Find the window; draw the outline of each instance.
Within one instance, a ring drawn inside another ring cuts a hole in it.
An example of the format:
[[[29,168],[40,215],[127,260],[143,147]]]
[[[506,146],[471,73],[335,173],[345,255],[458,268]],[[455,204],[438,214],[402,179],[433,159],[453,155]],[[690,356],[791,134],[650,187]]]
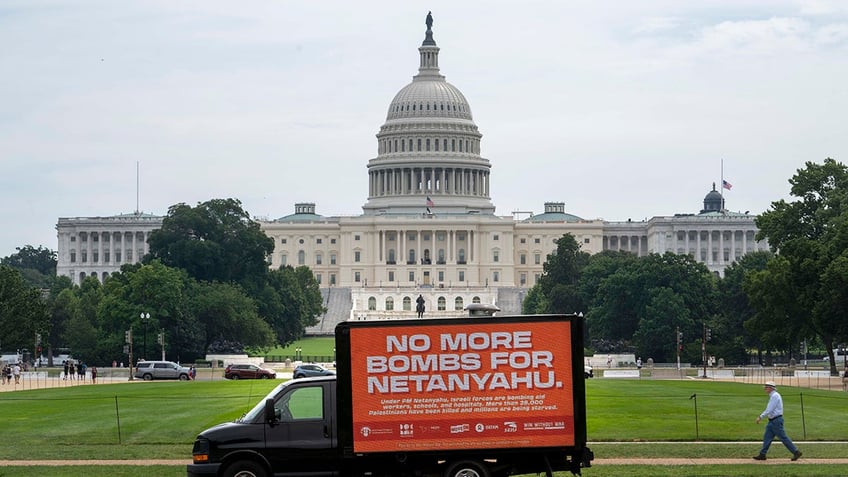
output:
[[[499,271],[493,271],[493,282],[499,282]]]
[[[464,307],[462,297],[456,297],[455,302],[455,311],[462,311]]]
[[[336,275],[335,273],[331,273],[330,276],[330,285],[335,285],[336,283]]]
[[[446,309],[446,300],[445,298],[440,296],[437,300],[437,309],[440,311],[445,311]]]
[[[481,303],[481,300],[479,296],[474,296],[472,299],[472,303],[477,304]]]
[[[360,235],[356,234],[358,235],[354,235],[354,240],[356,241],[360,241]]]
[[[411,282],[415,282],[415,272],[413,271],[409,271],[408,278],[410,279],[407,281]]]
[[[298,265],[305,265],[305,251],[301,250],[299,251],[298,252]]]
[[[115,253],[115,262],[117,263],[121,263],[122,260],[121,255],[121,250],[116,250]]]
[[[70,239],[71,242],[76,242],[76,236],[71,236]]]
[[[465,280],[465,272],[463,271],[458,271],[458,281],[460,282],[464,282]]]
[[[526,238],[521,238],[520,241],[521,244],[525,244],[526,242]]]
[[[76,261],[76,252],[75,250],[71,250],[70,253],[70,261],[71,263],[75,263]],[[118,253],[119,255],[119,252]]]
[[[298,242],[300,244],[304,244],[304,239],[299,239]]]
[[[275,405],[275,414],[282,416],[282,420],[289,422],[311,420],[324,420],[323,406],[314,404],[324,402],[323,389],[321,386],[300,387],[291,392],[288,399],[284,398],[277,401]]]
[[[322,244],[322,240],[321,238],[317,238],[316,241],[317,244]]]
[[[284,252],[280,257],[281,261],[281,266],[286,266],[287,264],[287,256]]]
[[[336,239],[334,238],[333,237],[330,241],[331,244],[335,244],[336,243]]]
[[[438,274],[438,281],[440,282],[444,282],[444,271],[439,271]]]
[[[461,264],[465,264],[466,263],[465,256],[465,250],[463,249],[459,249],[458,252],[458,258],[457,263]]]
[[[443,249],[439,249],[438,252],[437,264],[445,264],[445,250]]]
[[[526,254],[520,254],[519,261],[521,265],[525,265],[526,263]]]
[[[493,236],[493,240],[496,241],[500,240],[499,239],[499,235],[498,234],[494,234]]]
[[[319,286],[322,282],[322,275],[319,273],[318,272],[315,276],[316,281]]]
[[[535,238],[534,241],[534,243],[538,244],[540,243],[540,239],[539,238]]]
[[[395,264],[396,262],[396,256],[395,249],[389,249],[387,263],[390,264]]]
[[[539,253],[535,253],[537,254],[534,254],[534,264],[536,265],[540,265],[541,263],[541,256]]]
[[[126,259],[128,262],[132,262],[133,260],[133,256],[132,251],[131,249],[127,249],[125,252]]]
[[[499,262],[499,251],[493,251],[493,262]]]
[[[330,255],[330,264],[332,265],[336,265],[337,259],[336,260],[336,255],[337,254],[333,253],[331,254]]]
[[[414,249],[410,249],[408,252],[408,259],[407,263],[410,264],[414,264],[415,262],[415,251]]]
[[[392,297],[387,297],[385,301],[385,310],[388,311],[393,311],[394,307],[394,302]]]
[[[372,296],[368,298],[368,310],[371,311],[375,311],[376,309],[376,298]]]
[[[526,273],[521,273],[520,276],[520,285],[526,285],[527,277]]]
[[[82,263],[86,263],[87,261],[87,250],[83,249],[81,252],[81,259]]]
[[[409,296],[405,296],[402,301],[403,303],[403,310],[406,311],[411,311],[411,299]]]
[[[585,244],[589,244],[590,242],[590,238],[584,238],[584,242]]]
[[[355,251],[354,254],[354,262],[360,262],[361,256],[361,252],[359,251]]]
[[[315,257],[316,266],[317,265],[321,265],[322,263],[322,255],[321,253],[317,253]]]
[[[109,263],[110,261],[110,251],[106,250],[104,252],[104,263]]]
[[[99,253],[97,250],[93,250],[95,251],[92,251],[93,258],[93,262],[97,263],[98,261],[99,263]]]
[[[361,282],[361,272],[357,271],[355,272],[354,273],[354,282],[358,283]]]
[[[388,274],[388,281],[390,282],[394,282],[395,280],[395,272],[393,271],[389,271]]]

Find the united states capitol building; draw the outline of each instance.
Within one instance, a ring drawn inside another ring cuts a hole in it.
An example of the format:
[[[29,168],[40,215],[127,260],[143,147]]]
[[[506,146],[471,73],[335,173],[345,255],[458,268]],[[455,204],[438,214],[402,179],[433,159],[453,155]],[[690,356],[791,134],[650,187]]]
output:
[[[542,212],[497,216],[489,191],[493,164],[481,155],[481,134],[473,119],[471,107],[460,89],[447,82],[439,67],[439,52],[429,20],[424,41],[418,49],[419,71],[390,101],[386,118],[377,135],[377,155],[368,161],[367,199],[359,216],[321,216],[315,202],[295,203],[293,213],[274,220],[260,220],[262,229],[275,243],[270,266],[309,266],[321,288],[328,312],[309,333],[331,333],[337,322],[348,319],[377,319],[415,315],[415,303],[420,294],[425,300],[427,317],[454,315],[470,303],[496,304],[505,313],[520,313],[522,297],[540,278],[547,255],[555,251],[557,239],[570,232],[586,252],[593,254],[605,250],[623,250],[642,256],[652,253],[690,254],[718,275],[742,255],[769,247],[756,239],[755,215],[728,211],[714,183],[703,199],[703,208],[697,212],[655,217],[642,221],[611,222],[600,219],[585,219],[567,212],[564,202],[547,202]],[[147,239],[151,231],[161,227],[163,216],[137,213],[108,217],[79,217],[58,219],[58,273],[80,283],[87,275],[102,279],[125,263],[136,263],[148,250]]]

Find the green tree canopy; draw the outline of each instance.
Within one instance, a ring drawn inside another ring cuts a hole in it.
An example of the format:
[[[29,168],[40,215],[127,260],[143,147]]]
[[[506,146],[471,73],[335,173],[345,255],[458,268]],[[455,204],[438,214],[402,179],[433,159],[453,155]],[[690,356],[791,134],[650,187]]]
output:
[[[4,350],[14,350],[22,348],[34,349],[35,343],[35,333],[46,335],[49,328],[49,323],[46,305],[42,299],[40,290],[34,288],[25,282],[19,270],[5,265],[0,265],[0,327],[2,331],[0,344]]]
[[[237,199],[213,199],[193,207],[181,203],[170,207],[161,229],[152,232],[149,239],[150,255],[166,265],[186,270],[190,276],[200,281],[214,281],[238,283],[251,289],[261,286],[268,268],[267,260],[274,247],[273,241],[262,232],[258,223],[252,220]]]
[[[56,276],[57,256],[56,252],[40,246],[36,248],[30,245],[25,246],[16,248],[17,252],[7,257],[0,259],[0,264],[9,266],[17,269],[22,273],[22,277],[29,283],[34,286],[42,288],[46,288],[50,286],[52,279]]]
[[[800,340],[817,336],[826,347],[831,359],[831,372],[836,373],[832,352],[833,344],[847,339],[844,310],[848,309],[848,293],[839,288],[848,272],[845,267],[848,256],[848,167],[828,157],[821,165],[809,161],[790,179],[791,195],[799,199],[791,202],[782,200],[773,202],[770,209],[755,221],[760,229],[758,239],[767,239],[776,255],[765,270],[753,275],[745,285],[757,311],[747,327],[761,331],[769,340],[763,343],[775,345],[783,344],[791,351]]]

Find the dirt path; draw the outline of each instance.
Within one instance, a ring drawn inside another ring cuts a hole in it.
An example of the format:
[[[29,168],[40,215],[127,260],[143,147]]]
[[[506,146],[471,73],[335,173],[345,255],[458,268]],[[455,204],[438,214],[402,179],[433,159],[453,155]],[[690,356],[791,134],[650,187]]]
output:
[[[802,458],[795,462],[791,462],[788,457],[771,458],[764,462],[756,462],[751,459],[679,458],[667,458],[663,459],[651,458],[605,458],[593,460],[593,466],[618,465],[640,465],[683,466],[688,465],[697,466],[730,465],[748,464],[757,465],[777,465],[781,464],[804,465],[823,465],[827,464],[848,465],[848,458],[814,459]],[[191,460],[167,459],[146,459],[144,460],[7,460],[3,462],[4,466],[84,466],[105,465],[140,466],[160,465],[175,466],[183,466],[191,463]]]

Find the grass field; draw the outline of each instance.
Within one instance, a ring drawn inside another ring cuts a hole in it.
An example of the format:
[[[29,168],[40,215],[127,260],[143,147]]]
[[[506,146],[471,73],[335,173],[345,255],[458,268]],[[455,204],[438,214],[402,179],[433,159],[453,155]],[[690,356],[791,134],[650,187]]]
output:
[[[0,393],[0,428],[9,445],[0,446],[0,459],[31,459],[189,459],[195,434],[215,424],[235,419],[254,405],[280,381],[197,381],[193,382],[139,382]],[[587,381],[588,435],[597,459],[620,457],[748,458],[756,453],[764,427],[753,422],[767,401],[760,385],[691,380],[673,381],[595,379]],[[843,441],[848,435],[844,416],[848,395],[843,392],[781,387],[785,403],[787,432],[796,441]],[[848,475],[848,469],[824,465],[793,465],[788,462],[788,452],[776,442],[769,457],[786,458],[786,465],[760,464],[706,468],[702,466],[597,466],[583,471],[585,476],[722,475],[784,475],[817,476]],[[0,468],[0,477],[31,475],[148,476],[185,475],[184,466],[89,466],[39,468],[8,466]],[[844,458],[844,443],[800,444],[806,458]],[[696,422],[693,394],[697,396],[698,418]],[[727,442],[705,444],[694,441],[698,440]],[[639,443],[658,440],[664,443]]]

